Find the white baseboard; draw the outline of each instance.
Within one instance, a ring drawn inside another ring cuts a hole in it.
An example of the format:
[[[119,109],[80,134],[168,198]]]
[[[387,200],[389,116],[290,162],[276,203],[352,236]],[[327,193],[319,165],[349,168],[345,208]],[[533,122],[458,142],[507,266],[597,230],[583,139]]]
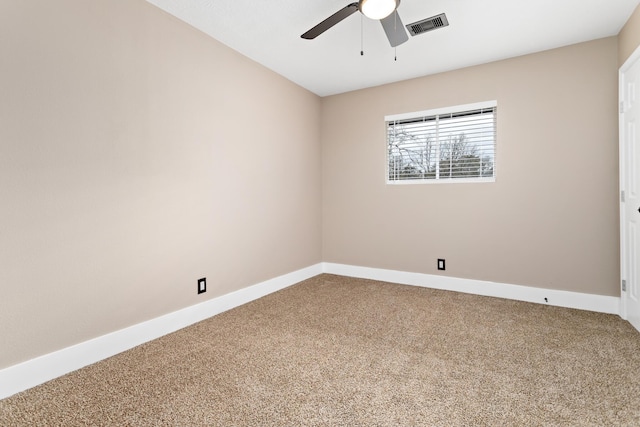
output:
[[[376,280],[409,285],[467,293],[472,294],[558,306],[604,313],[620,315],[620,297],[615,297],[541,288],[484,281],[443,276],[355,266],[331,263],[322,263],[322,272],[339,275]]]
[[[157,338],[282,289],[322,273],[322,264],[317,264],[257,284],[159,317],[139,324],[98,337],[33,359],[4,369],[0,370],[0,399],[4,398],[99,361]]]
[[[99,361],[139,345],[290,286],[322,273],[370,279],[402,284],[524,301],[612,314],[620,314],[620,298],[483,281],[425,274],[330,263],[320,263],[207,301],[172,313],[59,350],[7,368],[0,370],[0,399],[4,398]]]

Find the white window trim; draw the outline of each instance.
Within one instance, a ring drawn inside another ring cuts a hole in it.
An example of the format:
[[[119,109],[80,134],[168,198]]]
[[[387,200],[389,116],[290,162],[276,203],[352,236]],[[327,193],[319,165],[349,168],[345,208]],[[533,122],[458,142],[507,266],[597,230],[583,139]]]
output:
[[[431,185],[442,184],[451,184],[464,183],[468,184],[487,183],[495,182],[496,180],[495,176],[488,178],[458,178],[452,179],[448,178],[438,179],[408,179],[392,181],[388,179],[388,172],[385,177],[387,185],[422,185],[427,184]]]
[[[497,100],[490,100],[481,102],[458,105],[407,113],[388,115],[384,117],[385,123],[392,121],[410,119],[420,116],[445,115],[451,113],[455,113],[463,111],[497,107]],[[385,182],[389,185],[413,185],[432,184],[481,183],[491,183],[496,181],[496,177],[495,172],[492,177],[482,178],[471,178],[467,179],[463,178],[449,179],[418,179],[396,180],[389,180],[388,164],[385,169]],[[385,148],[387,148],[388,141],[385,137]]]

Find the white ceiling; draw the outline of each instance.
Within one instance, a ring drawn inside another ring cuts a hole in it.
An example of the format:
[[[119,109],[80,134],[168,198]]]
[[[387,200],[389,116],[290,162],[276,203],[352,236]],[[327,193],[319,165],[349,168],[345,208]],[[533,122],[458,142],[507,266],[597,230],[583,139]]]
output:
[[[450,26],[413,37],[397,48],[397,61],[379,22],[366,19],[357,12],[313,40],[300,39],[300,35],[353,0],[146,0],[277,73],[321,96],[325,96],[517,56],[618,34],[640,0],[402,0],[398,12],[404,25],[445,12]],[[364,56],[360,56],[362,32],[364,39]]]

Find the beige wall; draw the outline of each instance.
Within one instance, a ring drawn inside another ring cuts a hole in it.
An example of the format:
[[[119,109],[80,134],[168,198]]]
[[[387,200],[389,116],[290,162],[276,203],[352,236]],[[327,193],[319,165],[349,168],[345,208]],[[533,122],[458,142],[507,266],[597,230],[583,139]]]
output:
[[[640,6],[638,6],[628,20],[618,35],[618,41],[619,45],[618,52],[618,65],[621,66],[640,44]]]
[[[94,1],[74,0],[44,1],[7,0],[0,3],[0,281],[0,368],[77,343],[321,261],[320,99],[141,0]],[[196,296],[196,279],[207,276],[209,292]]]
[[[446,73],[324,98],[322,103],[323,185],[323,261],[438,275],[436,258],[446,258],[448,276],[604,295],[619,295],[617,99],[617,38],[613,37]],[[473,184],[385,185],[385,115],[423,110],[488,100],[498,100],[497,182]]]

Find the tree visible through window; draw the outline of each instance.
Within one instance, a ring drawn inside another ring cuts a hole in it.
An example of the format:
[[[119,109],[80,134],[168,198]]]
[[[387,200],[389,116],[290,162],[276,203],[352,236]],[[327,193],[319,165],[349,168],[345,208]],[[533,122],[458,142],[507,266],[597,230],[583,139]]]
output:
[[[495,179],[496,116],[497,108],[494,101],[487,103],[470,105],[426,112],[387,118],[387,142],[388,182],[443,180],[468,180],[491,181]]]

